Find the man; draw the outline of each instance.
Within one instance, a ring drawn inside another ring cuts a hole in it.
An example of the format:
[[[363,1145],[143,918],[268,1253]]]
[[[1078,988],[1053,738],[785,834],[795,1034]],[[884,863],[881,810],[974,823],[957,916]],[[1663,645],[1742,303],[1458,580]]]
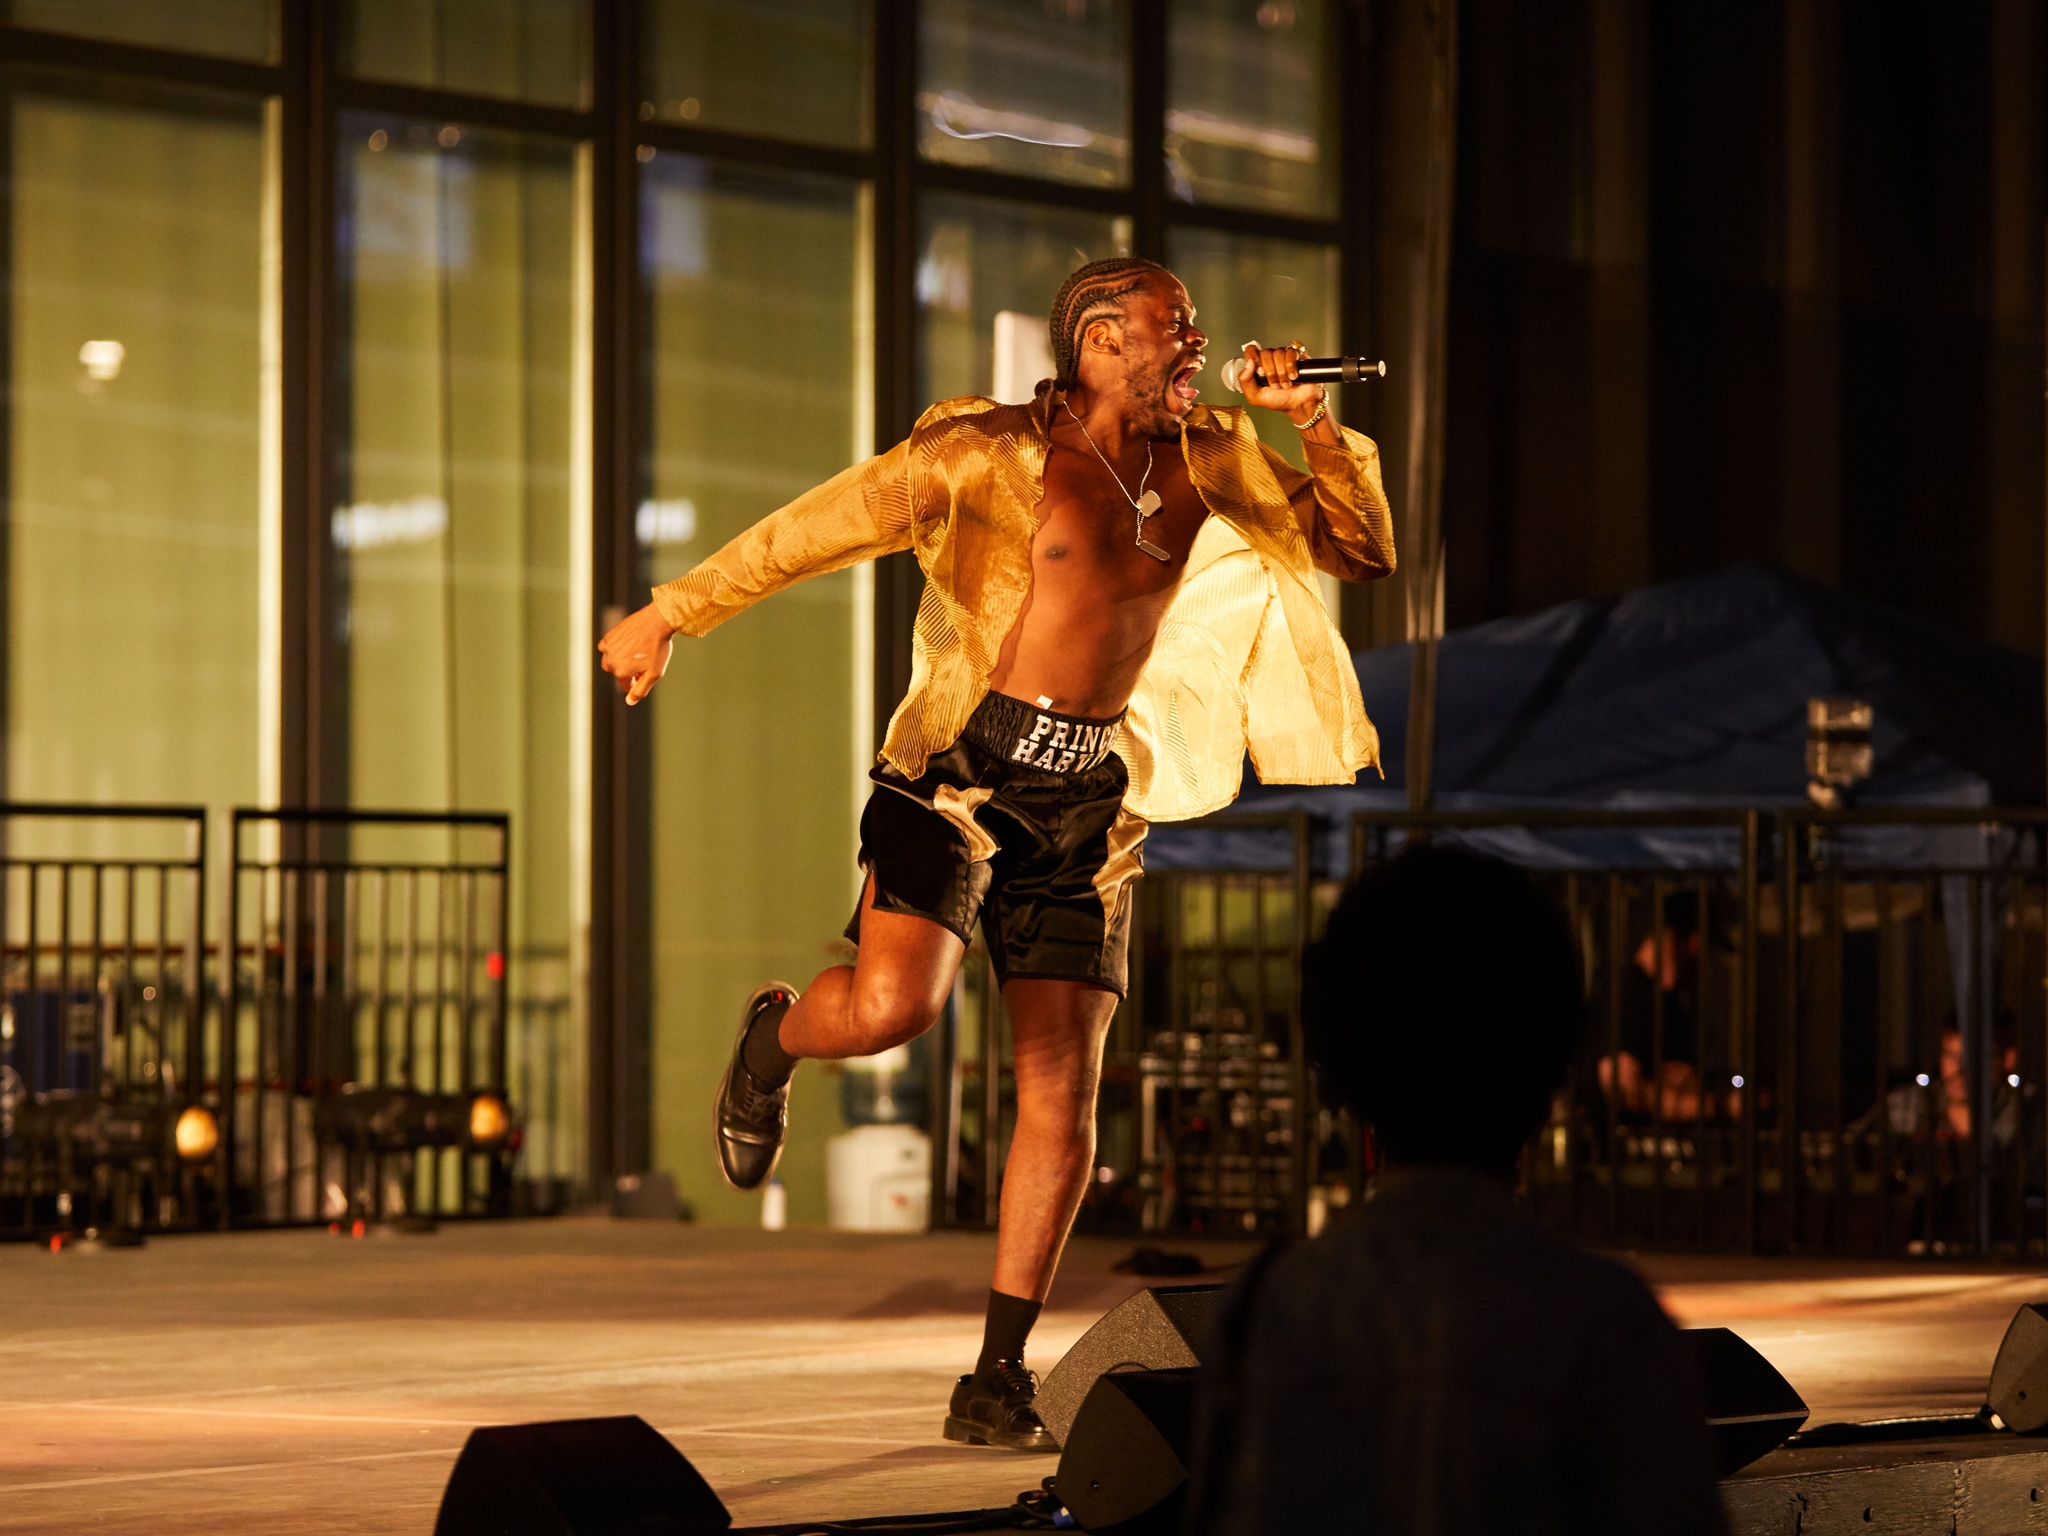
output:
[[[1200,407],[1194,378],[1206,358],[1192,300],[1169,270],[1138,258],[1114,258],[1077,269],[1055,299],[1048,327],[1057,374],[1027,407],[961,397],[929,408],[903,444],[845,472],[749,529],[603,638],[603,664],[636,704],[663,674],[675,632],[696,636],[791,582],[909,547],[925,572],[909,691],[892,719],[861,828],[865,885],[850,929],[858,960],[820,972],[804,993],[773,983],[751,997],[713,1113],[723,1175],[740,1190],[765,1182],[783,1145],[789,1079],[797,1059],[866,1056],[915,1038],[939,1018],[977,916],[982,921],[1011,1023],[1017,1097],[983,1351],[952,1397],[947,1438],[1033,1450],[1057,1448],[1036,1413],[1023,1354],[1093,1166],[1095,1096],[1104,1037],[1125,983],[1131,890],[1147,821],[1198,815],[1234,798],[1246,750],[1269,782],[1348,782],[1378,751],[1346,653],[1317,593],[1313,567],[1361,581],[1393,570],[1391,527],[1373,443],[1330,419],[1326,391],[1295,379],[1300,346],[1243,349],[1266,383],[1246,378],[1248,404],[1285,413],[1300,430],[1313,474],[1304,476],[1259,443],[1246,412]]]
[[[1303,1023],[1327,1087],[1373,1130],[1384,1161],[1372,1195],[1312,1241],[1261,1260],[1226,1301],[1189,1527],[1200,1534],[1348,1530],[1463,1536],[1507,1530],[1534,1536],[1717,1536],[1724,1530],[1715,1459],[1690,1351],[1643,1282],[1621,1264],[1579,1251],[1539,1230],[1512,1193],[1519,1152],[1547,1115],[1580,1039],[1583,1006],[1576,952],[1563,917],[1516,868],[1457,849],[1419,847],[1369,874],[1343,898],[1304,965]],[[1486,963],[1472,963],[1474,936],[1484,936]]]

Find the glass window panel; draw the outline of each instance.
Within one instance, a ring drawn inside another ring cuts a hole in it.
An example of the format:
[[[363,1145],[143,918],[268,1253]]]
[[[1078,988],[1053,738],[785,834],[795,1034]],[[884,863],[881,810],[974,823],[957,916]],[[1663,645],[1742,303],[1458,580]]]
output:
[[[24,91],[6,96],[11,186],[8,509],[7,788],[10,799],[236,804],[275,797],[277,627],[267,619],[266,584],[276,581],[275,464],[262,401],[272,326],[266,324],[266,131],[257,105],[195,101],[192,111]]]
[[[681,640],[651,707],[654,739],[655,1157],[705,1218],[757,1220],[759,1198],[735,1195],[720,1181],[703,1134],[709,1094],[723,1069],[743,999],[762,982],[779,977],[801,987],[846,947],[837,941],[857,896],[857,813],[871,763],[871,567],[808,580],[697,640]],[[650,583],[673,579],[766,514],[871,452],[869,290],[863,196],[853,182],[743,169],[663,152],[644,170],[642,253],[653,386],[651,452],[637,527]],[[823,1221],[825,1138],[840,1128],[835,1079],[813,1071],[797,1075],[790,1141],[781,1163],[793,1221]],[[736,388],[730,366],[735,337],[745,339],[748,375]]]
[[[125,0],[0,0],[0,18],[16,26],[137,45],[265,62],[274,58],[276,14],[273,0]]]
[[[860,146],[868,140],[870,0],[650,0],[646,7],[647,33],[643,117],[787,139],[841,146]]]
[[[506,811],[511,814],[512,1092],[529,1128],[523,1171],[532,1178],[571,1172],[580,1159],[581,915],[586,877],[572,830],[588,818],[580,777],[587,741],[592,655],[588,587],[588,409],[577,383],[588,371],[587,272],[580,151],[560,141],[349,114],[343,118],[338,191],[346,422],[330,528],[346,652],[350,801],[364,807]]]
[[[1273,346],[1299,339],[1312,354],[1329,355],[1338,349],[1338,259],[1335,247],[1252,237],[1179,227],[1169,232],[1170,262],[1196,306],[1198,326],[1209,336],[1208,363],[1199,381],[1205,400],[1212,404],[1240,403],[1221,383],[1221,366],[1249,340]],[[1262,438],[1300,468],[1306,465],[1298,434],[1281,413],[1256,409],[1251,414]],[[1331,387],[1331,412],[1340,413],[1343,386]]]
[[[985,198],[935,193],[924,198],[916,287],[920,319],[920,397],[927,402],[970,393],[1018,403],[1029,400],[1035,381],[1050,374],[1050,349],[1045,337],[1046,317],[1059,287],[1073,269],[1089,260],[1127,252],[1131,236],[1127,219]]]
[[[1334,215],[1337,134],[1333,77],[1335,8],[1328,0],[1173,0],[1170,15],[1169,103],[1166,126],[1167,176],[1171,195],[1183,201],[1324,216]]]
[[[1125,0],[926,0],[920,8],[920,81],[916,104],[919,151],[930,160],[1091,185],[1121,185],[1129,183],[1128,5]]]
[[[351,0],[343,37],[345,67],[361,77],[567,107],[583,106],[590,37],[586,0]]]

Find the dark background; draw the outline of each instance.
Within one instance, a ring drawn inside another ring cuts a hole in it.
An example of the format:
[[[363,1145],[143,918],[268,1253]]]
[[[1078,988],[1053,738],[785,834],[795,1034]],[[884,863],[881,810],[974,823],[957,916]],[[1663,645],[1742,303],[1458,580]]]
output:
[[[1748,561],[1776,566],[2036,655],[2043,640],[2043,16],[2031,0],[1467,0],[1458,8],[1457,171],[1448,325],[1443,516],[1450,627]],[[1394,43],[1409,5],[1382,5],[1380,44]]]

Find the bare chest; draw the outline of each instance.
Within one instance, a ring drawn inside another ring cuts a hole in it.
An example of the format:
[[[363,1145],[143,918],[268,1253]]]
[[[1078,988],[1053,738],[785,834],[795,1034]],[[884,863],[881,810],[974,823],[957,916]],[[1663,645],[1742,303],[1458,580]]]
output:
[[[1138,475],[1127,475],[1121,489],[1104,464],[1056,445],[1047,460],[1038,527],[1033,543],[1034,580],[1042,587],[1093,589],[1107,597],[1171,591],[1179,579],[1207,511],[1188,478],[1182,457],[1176,446],[1157,451],[1142,494]],[[1130,497],[1137,496],[1148,515],[1142,516]]]

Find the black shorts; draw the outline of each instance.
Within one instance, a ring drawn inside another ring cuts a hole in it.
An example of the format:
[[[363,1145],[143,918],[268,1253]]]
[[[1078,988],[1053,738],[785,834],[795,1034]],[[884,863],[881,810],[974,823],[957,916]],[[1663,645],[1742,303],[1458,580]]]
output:
[[[870,773],[876,786],[862,816],[860,861],[872,877],[876,909],[930,918],[968,942],[978,914],[999,981],[1017,977],[1064,978],[1125,995],[1132,883],[1142,872],[1140,848],[1148,824],[1122,808],[1128,779],[1123,762],[1108,749],[1117,722],[1066,717],[993,692],[985,697],[955,744],[929,759],[924,773],[913,782],[885,762]],[[859,943],[860,911],[857,907],[846,937]]]

